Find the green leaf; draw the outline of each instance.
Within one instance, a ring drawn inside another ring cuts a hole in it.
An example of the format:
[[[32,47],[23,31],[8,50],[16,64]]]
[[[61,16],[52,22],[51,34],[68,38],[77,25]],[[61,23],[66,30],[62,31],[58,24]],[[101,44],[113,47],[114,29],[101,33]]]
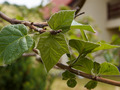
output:
[[[95,30],[89,25],[83,25],[79,23],[74,20],[73,21],[70,28],[73,29],[78,29],[85,30],[95,33]]]
[[[110,63],[106,62],[105,62],[101,64],[101,68],[100,69],[99,74],[104,75],[119,75],[120,74],[118,68],[114,65]]]
[[[59,60],[62,55],[66,53],[69,53],[68,46],[65,39],[63,34],[59,33],[57,35],[53,35],[48,32],[46,32],[40,35],[40,39],[37,46],[37,49],[39,49],[41,54],[41,57],[45,65],[47,71],[49,71]]]
[[[81,30],[81,34],[83,38],[83,40],[88,41],[88,38],[85,32],[83,32],[85,31],[81,29],[80,32]]]
[[[74,88],[75,87],[77,83],[75,79],[69,79],[67,82],[68,87]]]
[[[10,64],[17,59],[26,51],[33,45],[33,41],[31,37],[27,35],[28,33],[27,28],[22,24],[18,24],[16,25],[9,25],[3,28],[0,32],[0,61],[3,61],[4,64]]]
[[[66,80],[70,78],[75,78],[75,75],[72,73],[66,70],[66,71],[62,73],[63,80]]]
[[[97,81],[94,81],[92,80],[88,82],[84,87],[86,87],[88,89],[94,89],[97,85]]]
[[[93,67],[93,61],[86,58],[78,58],[77,62],[73,64],[73,68],[80,70],[89,74],[91,74],[91,71]]]
[[[108,62],[112,62],[113,60],[113,56],[115,55],[111,55],[113,54],[108,51],[106,52],[105,52],[103,56],[104,56],[105,60]]]
[[[86,54],[91,52],[91,51],[99,46],[99,44],[91,43],[93,42],[79,40],[74,39],[70,39],[72,40],[69,40],[69,45],[74,48],[81,54],[85,53]]]
[[[60,12],[53,14],[55,15],[52,15],[48,22],[48,26],[49,25],[51,29],[56,30],[62,29],[63,34],[64,33],[68,31],[69,29],[70,31],[70,27],[72,22],[74,18],[75,11],[73,10],[61,10],[63,11],[58,11]]]
[[[93,52],[100,50],[104,50],[108,49],[119,48],[120,46],[107,44],[108,43],[103,43],[99,42],[98,44],[100,44],[100,46],[94,49]]]
[[[94,62],[93,67],[93,73],[98,74],[100,69],[100,64],[96,62]]]

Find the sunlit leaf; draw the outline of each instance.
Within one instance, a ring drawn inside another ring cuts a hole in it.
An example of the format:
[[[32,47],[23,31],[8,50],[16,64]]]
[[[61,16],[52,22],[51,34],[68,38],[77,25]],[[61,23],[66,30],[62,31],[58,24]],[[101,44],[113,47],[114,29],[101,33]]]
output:
[[[94,49],[93,52],[101,50],[111,49],[115,48],[119,48],[120,46],[107,44],[108,43],[103,43],[99,42],[101,43],[97,43],[101,45],[100,46]]]
[[[26,51],[33,45],[33,41],[31,37],[29,35],[28,37],[28,32],[26,27],[22,24],[19,24],[15,25],[9,25],[3,28],[0,32],[0,61],[3,61],[4,64],[10,64],[17,59]]]
[[[80,70],[89,74],[91,74],[91,71],[93,67],[93,61],[86,58],[78,58],[77,62],[73,64],[73,68]]]
[[[118,68],[114,65],[110,63],[106,62],[105,62],[101,64],[101,68],[100,69],[99,74],[104,75],[119,75],[120,74]]]
[[[49,71],[59,60],[62,55],[66,53],[69,53],[68,48],[68,46],[65,39],[63,34],[60,33],[56,35],[53,35],[48,32],[46,32],[40,35],[40,39],[38,43],[37,48],[38,49],[40,50],[41,57],[45,65],[47,71]]]
[[[78,29],[85,30],[95,33],[95,30],[89,25],[84,25],[79,23],[74,20],[73,21],[70,28],[73,29]]]
[[[62,29],[62,31],[63,33],[68,31],[69,29],[70,31],[70,27],[72,22],[74,18],[75,11],[73,10],[63,10],[59,11],[60,12],[53,14],[55,15],[52,15],[48,22],[49,25],[51,29],[56,30]]]
[[[100,46],[99,45],[99,44],[92,43],[92,42],[80,40],[72,39],[70,40],[69,41],[69,45],[74,48],[81,54],[86,53],[86,54],[89,53],[94,49]]]

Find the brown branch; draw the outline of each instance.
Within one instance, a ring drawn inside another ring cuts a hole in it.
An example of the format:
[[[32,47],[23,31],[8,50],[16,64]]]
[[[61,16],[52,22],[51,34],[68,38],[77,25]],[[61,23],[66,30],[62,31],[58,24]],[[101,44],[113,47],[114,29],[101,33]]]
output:
[[[118,86],[120,87],[120,82],[118,81],[116,81],[104,78],[98,76],[94,76],[89,74],[87,74],[78,70],[76,70],[72,68],[70,68],[70,67],[60,63],[55,64],[62,69],[68,70],[69,71],[77,75],[90,79],[101,82],[113,85]]]
[[[75,15],[77,15],[79,13],[86,1],[87,0],[77,0],[73,7],[77,7],[76,10]]]
[[[0,11],[0,17],[8,22],[12,24],[23,24],[27,26],[32,29],[33,29],[38,32],[42,33],[46,31],[45,30],[41,28],[45,28],[43,27],[48,26],[47,22],[40,23],[36,23],[25,21],[13,19],[10,18]],[[37,28],[38,27],[40,28]]]
[[[120,88],[120,82],[118,81],[116,81],[104,78],[101,77],[88,74],[85,73],[78,70],[72,68],[68,66],[61,63],[58,63],[55,65],[64,70],[67,70],[79,76],[80,76],[90,79],[104,83],[112,85],[119,86]],[[31,56],[29,55],[34,56],[37,54],[35,53],[31,54],[27,54],[22,56]],[[42,62],[42,59],[40,57],[36,59],[39,61]]]
[[[0,17],[5,20],[12,24],[21,24],[25,23],[26,24],[31,25],[31,24],[32,23],[32,25],[37,26],[37,27],[42,28],[46,26],[48,26],[47,22],[39,23],[35,23],[30,22],[21,20],[12,19],[10,18],[0,11]]]
[[[24,57],[35,56],[38,54],[34,53],[24,53],[22,56]]]
[[[25,21],[13,19],[10,18],[0,11],[0,17],[8,22],[12,24],[25,24],[23,25],[30,27],[28,28],[33,29],[41,34],[42,33],[46,32],[46,29],[42,29],[46,26],[48,26],[47,22],[40,23],[36,23]],[[55,30],[57,31],[51,30],[53,31],[47,31],[54,35],[61,32],[63,30]],[[37,28],[38,27],[40,28]]]
[[[56,35],[58,33],[62,32],[62,30],[58,30],[54,31],[50,31],[50,32],[52,35]]]

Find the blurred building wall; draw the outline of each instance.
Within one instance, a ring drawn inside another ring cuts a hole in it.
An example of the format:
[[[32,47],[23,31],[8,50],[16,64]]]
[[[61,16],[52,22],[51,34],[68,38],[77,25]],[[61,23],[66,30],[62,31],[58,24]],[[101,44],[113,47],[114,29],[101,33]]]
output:
[[[108,3],[114,3],[118,2],[120,3],[120,0],[87,0],[82,9],[81,12],[85,12],[85,15],[81,15],[81,16],[77,18],[81,18],[86,16],[90,16],[95,22],[95,24],[97,24],[101,31],[102,32],[98,32],[98,39],[100,40],[104,40],[108,42],[111,41],[112,35],[116,34],[120,35],[119,29],[120,25],[120,15],[118,12],[119,17],[110,19],[108,19]],[[105,61],[103,57],[96,57],[95,60],[99,62],[103,62]],[[120,7],[118,8],[120,11]],[[118,5],[120,6],[120,4]]]
[[[85,12],[85,15],[83,15],[80,17],[79,18],[86,16],[88,16],[92,17],[95,22],[98,26],[100,28],[101,32],[98,33],[99,40],[101,40],[110,41],[113,34],[114,33],[118,32],[119,31],[115,29],[118,28],[120,25],[120,17],[118,18],[116,18],[108,20],[108,2],[116,3],[117,1],[120,2],[119,0],[87,0],[81,11],[81,12]],[[111,29],[113,30],[110,30]]]
[[[98,36],[100,40],[104,40],[109,41],[111,37],[110,33],[109,35],[109,30],[108,32],[106,25],[107,27],[107,4],[108,0],[87,0],[82,9],[81,12],[85,12],[85,15],[82,15],[82,17],[86,16],[90,16],[92,19],[93,17],[93,19],[100,29],[102,31],[98,33]]]

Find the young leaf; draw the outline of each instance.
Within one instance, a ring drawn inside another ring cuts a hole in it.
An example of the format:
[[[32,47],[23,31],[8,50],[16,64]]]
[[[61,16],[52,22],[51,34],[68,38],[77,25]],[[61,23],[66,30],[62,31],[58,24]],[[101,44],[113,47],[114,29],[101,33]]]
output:
[[[67,84],[69,87],[74,88],[75,87],[77,83],[75,79],[69,79],[67,82]]]
[[[70,28],[72,29],[76,29],[85,30],[95,33],[95,30],[89,25],[83,25],[79,23],[74,20],[73,21]]]
[[[75,78],[75,75],[72,73],[66,70],[66,71],[62,73],[63,80],[66,80],[70,78]]]
[[[73,68],[80,70],[89,74],[91,74],[91,71],[93,67],[93,61],[86,58],[78,58],[77,62],[73,64]]]
[[[105,62],[101,64],[101,68],[100,69],[99,74],[104,75],[119,75],[120,74],[118,68],[114,65],[110,63],[106,62]]]
[[[89,53],[94,49],[100,46],[98,45],[100,44],[96,44],[91,42],[79,40],[72,39],[70,40],[69,41],[69,45],[74,48],[81,54],[86,53],[86,54]]]
[[[99,42],[101,43],[97,43],[101,45],[100,46],[94,49],[93,52],[100,50],[104,50],[108,49],[119,48],[120,46],[107,44],[108,43],[103,43]]]
[[[96,62],[94,62],[93,67],[93,73],[98,74],[100,69],[100,64]]]
[[[94,81],[92,80],[88,82],[84,87],[86,87],[88,89],[94,89],[97,85],[97,81]]]
[[[61,10],[63,11],[58,11],[60,12],[53,14],[55,15],[52,15],[48,22],[49,25],[51,29],[56,30],[62,29],[63,34],[64,33],[68,31],[69,29],[70,31],[70,27],[72,22],[74,18],[75,11],[73,10]]]
[[[41,57],[45,65],[47,71],[49,71],[58,61],[63,54],[68,53],[69,53],[68,48],[68,46],[65,39],[63,34],[59,33],[57,35],[53,35],[48,32],[46,32],[40,35],[40,39],[37,46],[37,49],[39,49],[41,54]]]
[[[23,24],[18,24],[16,25],[10,25],[3,28],[0,32],[0,61],[3,61],[4,64],[10,64],[17,59],[26,51],[33,45],[33,41],[31,37],[26,34],[28,34],[27,29]]]
[[[81,29],[80,32],[81,30],[81,34],[83,38],[83,40],[88,41],[88,38],[85,32],[83,32],[85,31]]]

